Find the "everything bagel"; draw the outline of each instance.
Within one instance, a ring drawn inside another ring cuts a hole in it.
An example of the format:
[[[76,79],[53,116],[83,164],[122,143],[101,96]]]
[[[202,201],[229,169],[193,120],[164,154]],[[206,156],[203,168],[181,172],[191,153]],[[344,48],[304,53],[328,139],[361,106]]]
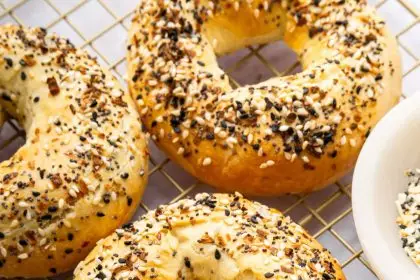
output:
[[[74,280],[97,279],[117,279],[121,280],[136,279],[154,279],[159,280],[192,279],[220,280],[285,279],[344,280],[345,278],[339,265],[329,252],[299,226],[277,211],[255,202],[244,199],[238,193],[234,194],[198,194],[195,199],[185,199],[170,205],[160,207],[146,214],[137,222],[126,225],[110,236],[98,242],[98,246],[76,267]]]
[[[352,168],[362,145],[374,125],[399,99],[401,92],[401,70],[396,41],[386,29],[384,21],[362,0],[248,0],[192,1],[180,0],[166,1],[153,0],[141,2],[136,10],[129,35],[128,55],[129,71],[129,87],[145,125],[152,137],[168,156],[201,180],[225,191],[237,191],[255,195],[272,195],[313,191],[332,182]],[[270,42],[282,38],[298,55],[304,70],[296,75],[274,78],[256,85],[232,89],[227,76],[218,66],[215,54],[222,54],[253,44]]]
[[[131,217],[141,197],[146,181],[147,158],[145,137],[141,130],[138,114],[132,100],[111,74],[100,67],[98,63],[85,52],[76,48],[67,40],[54,35],[47,35],[45,30],[38,28],[30,29],[14,26],[1,26],[0,31],[0,104],[12,117],[16,118],[26,131],[26,143],[10,159],[0,163],[0,277],[44,277],[73,269],[88,253],[98,240],[108,235]]]

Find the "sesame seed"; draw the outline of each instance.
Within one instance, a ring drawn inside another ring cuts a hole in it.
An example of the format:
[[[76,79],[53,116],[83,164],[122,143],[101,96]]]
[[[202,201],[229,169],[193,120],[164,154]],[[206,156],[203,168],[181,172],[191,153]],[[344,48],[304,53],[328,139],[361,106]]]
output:
[[[19,223],[18,220],[17,221],[16,219],[12,221],[10,226],[12,227],[10,228],[16,228],[17,227]]]
[[[276,163],[272,160],[268,160],[266,163],[268,167],[271,166],[272,166]]]
[[[238,1],[235,1],[234,3],[234,7],[235,11],[239,11],[240,5]]]
[[[184,130],[182,133],[182,138],[185,139],[188,137],[189,133],[189,131],[188,130]]]
[[[347,142],[347,140],[346,136],[342,136],[340,142],[340,143],[343,147]]]
[[[4,259],[5,258],[7,257],[7,253],[8,253],[6,249],[4,247],[0,247],[0,253]]]
[[[58,207],[61,209],[63,209],[64,205],[65,205],[65,203],[64,199],[61,198],[58,203]]]
[[[268,1],[264,1],[263,4],[265,12],[266,11],[270,10],[269,9],[269,5]]]
[[[284,132],[288,130],[289,128],[289,126],[285,125],[281,125],[283,126],[279,126],[281,127],[279,128],[281,132]]]
[[[205,166],[207,166],[211,164],[212,163],[212,159],[209,157],[205,157],[207,158],[204,158],[202,165]]]
[[[23,253],[17,256],[17,258],[21,260],[27,259],[28,258],[28,254],[27,253]]]
[[[260,13],[259,9],[255,9],[254,12],[254,16],[255,18],[259,18]]]
[[[70,196],[76,198],[77,198],[77,194],[75,190],[74,189],[70,189],[69,192]]]
[[[149,80],[148,83],[150,86],[155,86],[159,83],[155,80]]]
[[[42,238],[39,242],[39,246],[41,246],[41,247],[45,245],[47,242],[47,238]]]
[[[185,150],[183,147],[179,147],[177,153],[179,155],[180,155],[184,154]]]
[[[221,131],[218,133],[217,134],[218,137],[223,139],[227,137],[227,132],[225,131]]]
[[[29,204],[23,201],[21,201],[18,203],[19,207],[25,208],[29,206]]]
[[[297,111],[297,114],[301,116],[307,116],[309,114],[307,110],[303,108],[299,108]]]
[[[250,133],[247,137],[247,142],[248,144],[252,144],[253,140],[253,135],[251,134]]]

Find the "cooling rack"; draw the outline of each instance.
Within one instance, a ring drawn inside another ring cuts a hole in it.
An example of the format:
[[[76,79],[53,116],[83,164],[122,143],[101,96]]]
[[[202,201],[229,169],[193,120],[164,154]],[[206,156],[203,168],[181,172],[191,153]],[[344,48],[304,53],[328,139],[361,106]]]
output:
[[[139,0],[0,0],[0,24],[13,23],[28,26],[42,26],[70,38],[75,45],[86,49],[115,74],[125,84],[124,80],[126,65],[124,57],[126,36],[133,10]],[[281,210],[303,226],[319,240],[340,261],[349,280],[362,280],[378,279],[365,257],[357,237],[352,215],[351,200],[351,173],[323,190],[312,194],[263,199],[259,198],[254,199]],[[420,0],[370,0],[370,4],[376,7],[381,15],[386,19],[392,32],[397,36],[403,61],[403,99],[420,88],[420,82],[415,79],[420,77]],[[220,64],[230,76],[233,85],[251,84],[275,76],[285,75],[299,71],[299,65],[294,54],[280,42],[267,45],[254,46],[220,58]],[[162,203],[169,203],[198,192],[215,190],[199,182],[173,163],[150,142],[151,157],[150,162],[150,175],[149,184],[140,207],[136,213],[136,217]],[[0,132],[0,161],[7,159],[25,142],[24,132],[13,119],[5,123]]]

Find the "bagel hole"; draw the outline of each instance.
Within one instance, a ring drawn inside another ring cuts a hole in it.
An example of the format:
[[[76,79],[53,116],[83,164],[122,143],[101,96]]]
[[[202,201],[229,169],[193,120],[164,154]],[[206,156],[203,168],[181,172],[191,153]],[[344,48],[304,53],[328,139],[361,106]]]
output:
[[[301,65],[295,52],[293,52],[282,40],[265,45],[259,45],[253,46],[219,57],[218,60],[220,66],[231,78],[232,86],[236,87],[235,81],[241,85],[250,85],[259,83],[279,75],[284,76],[298,73],[302,71]]]
[[[16,120],[12,119],[8,119],[0,128],[0,162],[7,160],[13,156],[17,150],[25,144],[26,138],[25,132],[20,126]]]

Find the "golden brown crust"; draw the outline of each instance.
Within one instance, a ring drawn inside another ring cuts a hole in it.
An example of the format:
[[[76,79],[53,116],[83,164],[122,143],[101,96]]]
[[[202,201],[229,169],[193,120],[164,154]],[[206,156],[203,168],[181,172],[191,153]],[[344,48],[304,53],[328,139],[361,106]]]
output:
[[[184,279],[231,280],[250,279],[284,279],[345,280],[344,275],[337,261],[313,238],[299,226],[278,211],[245,199],[241,195],[237,194],[199,194],[193,199],[185,199],[170,205],[162,206],[146,214],[137,222],[126,225],[110,236],[98,242],[98,246],[78,266],[75,271],[75,280],[96,279],[155,279],[159,280]]]
[[[97,62],[84,51],[77,49],[67,40],[54,35],[48,35],[45,30],[38,28],[30,29],[14,26],[2,26],[0,30],[0,70],[1,106],[25,128],[27,141],[10,159],[0,163],[0,277],[44,277],[70,270],[86,255],[99,239],[108,235],[116,228],[130,219],[141,197],[146,181],[144,173],[147,166],[146,141],[132,100],[110,73],[101,68]]]
[[[312,191],[333,182],[352,168],[364,141],[375,124],[399,99],[401,92],[401,73],[399,56],[395,39],[388,32],[383,21],[362,1],[349,0],[345,1],[326,0],[320,1],[287,0],[281,1],[193,1],[178,0],[174,1],[142,1],[137,9],[130,32],[128,57],[129,67],[129,88],[136,101],[143,121],[155,141],[170,157],[199,179],[226,191],[237,190],[247,194],[271,195]],[[215,54],[234,50],[248,44],[268,42],[281,37],[299,56],[305,71],[296,75],[272,79],[257,85],[232,90],[227,77],[217,65]]]

